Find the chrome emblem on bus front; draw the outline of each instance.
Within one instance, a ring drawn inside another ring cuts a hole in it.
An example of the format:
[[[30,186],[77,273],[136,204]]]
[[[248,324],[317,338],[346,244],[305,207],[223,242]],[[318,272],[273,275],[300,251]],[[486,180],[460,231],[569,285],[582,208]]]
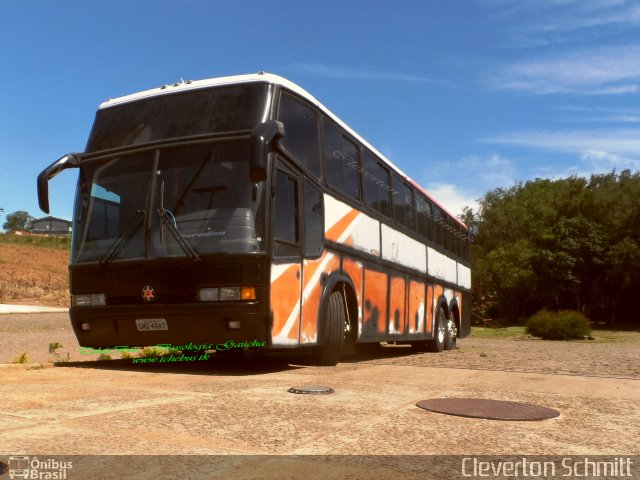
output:
[[[147,302],[151,302],[156,299],[154,288],[148,285],[142,289],[142,298]]]

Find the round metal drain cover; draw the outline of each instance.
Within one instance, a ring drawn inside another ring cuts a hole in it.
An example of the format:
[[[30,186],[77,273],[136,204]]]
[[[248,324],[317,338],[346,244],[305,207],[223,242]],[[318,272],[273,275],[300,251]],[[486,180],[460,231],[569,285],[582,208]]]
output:
[[[334,390],[330,388],[325,386],[315,385],[306,385],[299,387],[292,387],[288,389],[288,393],[305,394],[327,394],[334,393]]]
[[[431,411],[446,414],[466,417],[499,420],[515,420],[534,421],[554,418],[560,415],[559,411],[548,408],[525,403],[484,399],[464,398],[440,398],[419,401],[416,405],[421,408]]]

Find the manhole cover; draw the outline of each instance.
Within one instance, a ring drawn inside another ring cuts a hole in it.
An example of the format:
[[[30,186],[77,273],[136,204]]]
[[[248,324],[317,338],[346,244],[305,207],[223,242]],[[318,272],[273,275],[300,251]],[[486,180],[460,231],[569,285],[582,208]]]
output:
[[[299,387],[292,387],[288,389],[288,393],[305,394],[327,394],[334,393],[334,390],[330,388],[325,386],[313,385],[306,385]]]
[[[421,408],[431,411],[451,415],[475,418],[480,418],[498,420],[520,420],[531,421],[542,420],[556,417],[560,415],[560,412],[549,408],[523,403],[507,401],[467,398],[440,398],[420,401],[416,405]]]

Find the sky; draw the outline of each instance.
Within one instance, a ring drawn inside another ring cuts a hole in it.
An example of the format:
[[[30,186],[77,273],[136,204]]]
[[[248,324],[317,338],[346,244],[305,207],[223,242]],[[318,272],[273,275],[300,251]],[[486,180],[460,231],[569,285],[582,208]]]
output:
[[[36,175],[66,152],[83,152],[98,105],[104,100],[186,79],[200,79],[265,71],[281,75],[303,87],[429,192],[452,213],[459,214],[463,206],[471,206],[488,191],[539,178],[553,178],[640,169],[640,0],[329,0],[318,1],[294,0],[92,0],[0,0],[0,210],[0,226],[8,213],[24,209],[36,218],[44,216],[37,204]],[[71,220],[77,170],[67,170],[50,182],[51,215]]]

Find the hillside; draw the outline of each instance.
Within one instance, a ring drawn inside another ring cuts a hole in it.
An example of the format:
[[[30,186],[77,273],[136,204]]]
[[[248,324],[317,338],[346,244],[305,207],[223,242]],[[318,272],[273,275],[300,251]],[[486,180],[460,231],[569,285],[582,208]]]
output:
[[[65,239],[30,236],[22,237],[10,235],[0,235],[0,303],[27,304],[54,306],[69,306],[68,282],[69,240]]]

